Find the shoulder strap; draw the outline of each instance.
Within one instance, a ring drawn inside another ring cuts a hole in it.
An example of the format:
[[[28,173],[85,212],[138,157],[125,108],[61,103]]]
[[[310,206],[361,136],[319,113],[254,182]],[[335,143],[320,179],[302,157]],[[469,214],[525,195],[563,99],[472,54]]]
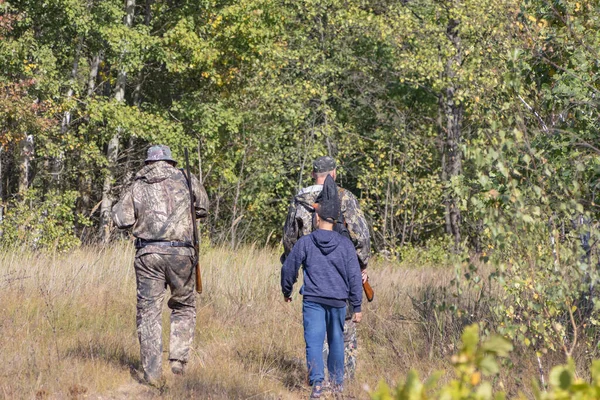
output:
[[[315,208],[310,204],[307,202],[295,198],[294,200],[296,205],[301,205],[309,212],[315,212]]]

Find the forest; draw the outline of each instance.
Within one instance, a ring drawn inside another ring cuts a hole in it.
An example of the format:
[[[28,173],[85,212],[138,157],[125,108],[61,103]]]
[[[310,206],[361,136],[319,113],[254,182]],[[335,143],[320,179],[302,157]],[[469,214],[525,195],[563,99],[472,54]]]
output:
[[[279,248],[286,211],[294,193],[311,183],[311,160],[326,154],[337,159],[339,184],[357,195],[370,225],[374,257],[385,262],[446,267],[456,275],[443,288],[411,298],[434,350],[443,341],[458,341],[463,328],[476,322],[484,336],[496,332],[526,350],[540,367],[540,380],[544,386],[543,359],[557,354],[582,376],[588,376],[591,359],[600,357],[600,307],[597,298],[600,265],[597,192],[600,185],[600,2],[594,0],[19,0],[0,0],[0,246],[6,251],[17,248],[63,255],[87,245],[108,245],[128,236],[111,226],[110,210],[142,164],[150,144],[168,144],[182,166],[184,149],[190,149],[192,170],[206,187],[210,201],[209,216],[201,228],[203,248]]]
[[[212,243],[236,244],[252,241],[276,245],[280,239],[282,221],[293,193],[310,182],[310,163],[315,157],[328,154],[338,159],[340,184],[357,194],[371,224],[375,251],[398,257],[405,248],[443,242],[481,252],[495,240],[498,228],[510,233],[513,220],[530,223],[552,219],[556,227],[580,214],[589,220],[594,215],[598,149],[597,120],[598,69],[597,3],[592,1],[320,1],[111,1],[77,0],[1,1],[0,6],[0,109],[2,242],[27,241],[37,248],[50,247],[68,248],[82,242],[111,240],[116,234],[107,217],[112,205],[140,167],[149,144],[168,144],[181,162],[185,146],[193,153],[191,164],[210,194],[211,214],[205,233]]]

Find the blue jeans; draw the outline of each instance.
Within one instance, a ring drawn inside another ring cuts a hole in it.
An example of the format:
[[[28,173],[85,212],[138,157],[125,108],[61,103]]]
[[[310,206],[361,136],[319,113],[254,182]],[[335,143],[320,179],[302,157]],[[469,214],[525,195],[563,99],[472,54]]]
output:
[[[329,348],[329,352],[327,363],[330,381],[339,385],[343,384],[344,372],[344,335],[343,331],[346,312],[346,307],[333,307],[313,302],[303,301],[303,315],[304,335],[306,346],[306,354],[310,385],[319,384],[324,380],[323,344],[326,336]]]

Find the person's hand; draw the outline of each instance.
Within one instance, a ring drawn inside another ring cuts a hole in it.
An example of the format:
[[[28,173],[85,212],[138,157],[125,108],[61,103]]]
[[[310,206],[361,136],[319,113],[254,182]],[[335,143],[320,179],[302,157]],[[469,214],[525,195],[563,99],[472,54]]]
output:
[[[354,314],[353,322],[356,323],[360,323],[362,319],[362,312],[358,312]]]
[[[288,303],[292,301],[292,299],[293,298],[284,296],[284,300],[287,304]]]
[[[366,269],[364,269],[361,271],[362,277],[362,282],[363,284],[367,282],[368,280],[368,274]]]

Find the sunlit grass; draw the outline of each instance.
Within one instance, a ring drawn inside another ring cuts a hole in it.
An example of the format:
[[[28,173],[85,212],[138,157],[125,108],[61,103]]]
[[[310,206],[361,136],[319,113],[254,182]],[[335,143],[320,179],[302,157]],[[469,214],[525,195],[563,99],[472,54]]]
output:
[[[301,297],[295,294],[292,304],[283,303],[280,291],[280,267],[278,251],[248,247],[233,251],[226,248],[209,249],[202,256],[204,293],[198,297],[198,317],[193,353],[186,376],[179,378],[170,375],[165,358],[164,369],[168,387],[162,393],[139,384],[139,350],[135,326],[135,277],[133,269],[134,248],[128,243],[119,243],[105,247],[88,247],[66,254],[45,254],[14,250],[0,253],[0,334],[3,340],[0,356],[0,396],[7,398],[69,398],[100,395],[104,398],[188,398],[194,396],[206,399],[298,399],[308,397],[301,318]],[[375,302],[365,305],[365,318],[359,329],[359,354],[356,380],[347,385],[347,393],[357,398],[368,398],[364,386],[374,388],[381,379],[397,381],[411,368],[417,368],[425,374],[444,366],[444,361],[430,359],[408,296],[427,284],[439,285],[449,279],[450,273],[439,268],[415,268],[379,261],[370,266],[372,284],[376,292]],[[168,312],[164,311],[164,348],[168,349]]]

